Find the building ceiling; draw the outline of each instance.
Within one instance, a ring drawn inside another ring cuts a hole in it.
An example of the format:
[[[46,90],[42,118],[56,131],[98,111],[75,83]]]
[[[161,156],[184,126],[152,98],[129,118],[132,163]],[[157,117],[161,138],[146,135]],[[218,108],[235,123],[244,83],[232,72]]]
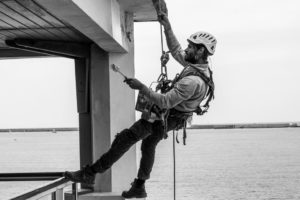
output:
[[[153,21],[157,20],[157,16],[153,6],[152,0],[120,0],[118,1],[120,4],[126,11],[134,13],[134,21],[138,22]]]
[[[79,32],[70,26],[65,22],[61,20],[54,16],[46,10],[34,0],[0,0],[0,48],[6,47],[5,40],[9,40],[17,38],[30,39],[56,40],[63,41],[70,41],[89,42],[89,40]]]

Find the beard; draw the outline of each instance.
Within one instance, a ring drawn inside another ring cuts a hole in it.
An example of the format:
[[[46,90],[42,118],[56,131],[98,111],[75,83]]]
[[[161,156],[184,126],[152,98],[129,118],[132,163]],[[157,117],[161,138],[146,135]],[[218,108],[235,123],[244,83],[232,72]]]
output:
[[[186,54],[185,57],[185,61],[186,61],[192,64],[196,64],[197,60],[194,55],[188,54]]]

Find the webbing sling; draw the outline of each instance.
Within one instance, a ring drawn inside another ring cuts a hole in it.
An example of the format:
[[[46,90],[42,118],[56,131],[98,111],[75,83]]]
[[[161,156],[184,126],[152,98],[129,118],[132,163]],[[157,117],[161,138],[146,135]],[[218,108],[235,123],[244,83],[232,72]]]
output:
[[[207,77],[205,74],[195,67],[191,65],[188,65],[197,71],[192,71],[188,73],[183,76],[183,72],[184,72],[186,68],[178,75],[175,78],[172,82],[172,86],[169,88],[172,89],[177,82],[183,78],[187,76],[191,76],[192,75],[200,77],[208,86],[208,88],[203,100],[205,100],[206,101],[204,105],[202,107],[200,104],[194,112],[198,115],[202,115],[207,112],[208,108],[209,108],[209,104],[212,99],[214,99],[214,93],[215,87],[213,79],[213,73],[210,68],[208,68],[210,75],[210,77]]]

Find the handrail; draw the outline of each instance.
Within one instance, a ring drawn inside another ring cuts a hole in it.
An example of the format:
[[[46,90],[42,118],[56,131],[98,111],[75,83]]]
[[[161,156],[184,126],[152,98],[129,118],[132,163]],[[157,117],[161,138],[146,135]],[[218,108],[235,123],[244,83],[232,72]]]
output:
[[[38,181],[53,180],[63,177],[63,172],[27,172],[23,173],[0,173],[0,182],[3,181]]]
[[[78,198],[78,194],[77,187],[76,183],[74,183],[70,181],[65,178],[59,178],[45,185],[30,191],[18,196],[11,199],[12,200],[34,200],[39,199],[43,197],[48,195],[52,195],[53,198],[51,199],[60,200],[64,199],[64,193],[63,189],[68,186],[71,185],[72,185],[72,193],[74,198],[72,199],[77,200]]]
[[[0,129],[0,133],[3,132],[54,132],[71,131],[77,131],[80,129],[78,128],[71,128],[73,127],[69,128],[68,127],[64,128],[54,128],[48,127],[50,128],[12,128],[4,129]]]

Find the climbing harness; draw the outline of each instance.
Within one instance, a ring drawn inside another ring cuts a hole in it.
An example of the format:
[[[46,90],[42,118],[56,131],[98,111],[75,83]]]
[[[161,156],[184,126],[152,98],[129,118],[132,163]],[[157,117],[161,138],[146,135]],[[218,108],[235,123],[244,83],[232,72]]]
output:
[[[214,99],[214,90],[215,88],[213,78],[213,73],[210,68],[208,68],[210,76],[209,78],[202,72],[198,69],[192,65],[188,65],[190,66],[185,67],[180,74],[177,74],[170,87],[171,88],[173,88],[175,84],[176,83],[181,79],[187,76],[191,76],[191,75],[200,77],[208,86],[208,89],[205,95],[203,101],[206,103],[203,105],[200,104],[193,112],[194,112],[198,115],[202,115],[207,112],[208,108],[209,108],[209,104],[212,99]],[[191,67],[195,70],[184,74],[183,76],[183,72],[188,68],[186,67]]]

